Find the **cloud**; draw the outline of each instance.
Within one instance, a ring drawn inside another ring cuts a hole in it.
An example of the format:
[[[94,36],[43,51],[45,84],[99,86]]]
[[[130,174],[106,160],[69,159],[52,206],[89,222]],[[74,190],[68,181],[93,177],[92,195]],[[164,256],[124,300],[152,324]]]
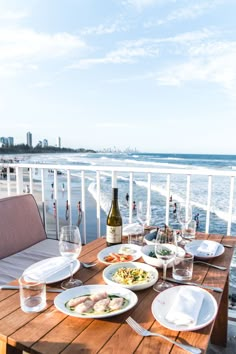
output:
[[[53,34],[49,34],[35,31],[31,29],[24,29],[20,28],[16,29],[0,28],[0,75],[12,75],[22,71],[36,69],[39,62],[60,58],[66,58],[73,54],[73,53],[82,51],[86,46],[85,42],[78,37],[64,32]]]
[[[105,64],[115,64],[134,63],[138,58],[153,57],[158,56],[159,50],[155,42],[156,41],[142,40],[134,41],[125,41],[121,43],[119,48],[115,50],[108,52],[104,57],[96,58],[89,58],[80,60],[77,62],[67,67],[73,69],[83,69],[87,68],[92,65]]]
[[[29,12],[27,10],[17,11],[7,11],[1,10],[0,13],[0,19],[3,20],[20,20],[22,19],[30,16]]]
[[[204,43],[199,46],[190,46],[189,51],[190,56],[188,60],[180,64],[170,66],[161,72],[157,73],[156,79],[160,85],[175,86],[179,86],[191,81],[203,81],[211,83],[216,83],[222,86],[232,97],[236,97],[236,42],[213,42],[211,43]]]
[[[126,123],[110,122],[100,122],[102,123],[97,123],[96,126],[98,128],[127,128],[129,125]]]
[[[142,11],[144,8],[155,5],[156,4],[162,2],[159,0],[124,0],[123,3],[123,5],[129,5],[133,7],[138,11]]]
[[[173,11],[168,14],[165,18],[156,20],[149,21],[145,22],[144,27],[147,28],[155,27],[161,25],[171,22],[178,21],[186,20],[190,20],[199,17],[213,8],[224,3],[224,1],[222,0],[208,1],[205,0],[200,3],[196,4],[195,0],[192,4],[186,3],[185,2],[184,7],[180,7]]]
[[[129,26],[126,24],[122,24],[121,21],[120,21],[113,22],[115,23],[104,25],[106,24],[101,24],[97,26],[91,27],[87,27],[81,30],[80,33],[82,35],[101,35],[112,34],[116,32],[124,32],[128,30]]]

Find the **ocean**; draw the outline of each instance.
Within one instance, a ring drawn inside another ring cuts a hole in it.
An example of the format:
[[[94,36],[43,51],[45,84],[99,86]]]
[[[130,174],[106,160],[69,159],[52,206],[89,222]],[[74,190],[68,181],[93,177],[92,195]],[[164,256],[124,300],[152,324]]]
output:
[[[81,153],[59,154],[45,154],[23,155],[20,159],[27,163],[64,164],[87,166],[111,166],[175,168],[181,170],[188,169],[199,170],[199,174],[202,170],[206,169],[236,171],[236,156],[230,155],[209,155],[175,154],[141,153],[136,152],[134,153]],[[229,203],[230,181],[230,177],[213,177],[212,184],[212,193],[210,223],[209,233],[226,234]],[[193,215],[199,213],[199,231],[205,231],[208,182],[208,176],[195,175],[191,177],[191,190],[190,199],[193,211]],[[151,188],[152,192],[151,201],[151,225],[162,225],[165,221],[166,189],[166,175],[152,175]],[[125,197],[129,190],[129,173],[118,173],[117,178],[117,182],[119,190],[119,204],[124,224],[128,223],[129,212]],[[186,176],[182,175],[176,175],[171,178],[171,183],[170,187],[173,203],[184,201],[186,197]],[[100,203],[105,215],[109,211],[111,200],[111,175],[105,172],[101,174],[101,196]],[[140,200],[146,200],[148,184],[147,177],[140,173],[134,174],[133,197],[136,203]],[[80,173],[76,172],[72,174],[72,220],[77,218],[77,202],[81,199],[80,190]],[[90,172],[86,173],[86,188],[93,198],[96,199],[96,175]],[[232,219],[231,235],[236,236],[236,190],[235,188],[234,197]],[[59,216],[64,218],[66,194],[59,194]],[[53,181],[53,175],[48,174],[47,193],[50,206],[52,197],[51,184]],[[231,286],[233,283],[236,292],[236,257],[235,255],[232,267]],[[177,226],[176,221],[170,207],[170,226]],[[62,174],[58,179],[59,185],[66,184],[66,176]],[[102,232],[106,229],[103,221]],[[136,217],[134,214],[134,222]]]

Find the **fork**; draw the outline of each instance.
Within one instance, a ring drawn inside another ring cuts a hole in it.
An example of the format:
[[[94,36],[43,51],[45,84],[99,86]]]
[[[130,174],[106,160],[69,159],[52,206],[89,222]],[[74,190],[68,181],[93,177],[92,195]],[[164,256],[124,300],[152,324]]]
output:
[[[196,354],[200,354],[201,352],[201,350],[199,348],[188,345],[182,344],[171,339],[161,334],[152,332],[147,330],[138,324],[133,318],[129,317],[126,320],[126,321],[134,331],[138,334],[142,336],[155,336],[160,337],[181,348],[189,352],[190,353]]]
[[[194,263],[203,264],[208,266],[214,268],[221,270],[227,270],[227,268],[223,266],[220,266],[209,263],[202,261],[196,261],[198,260],[194,261]]]

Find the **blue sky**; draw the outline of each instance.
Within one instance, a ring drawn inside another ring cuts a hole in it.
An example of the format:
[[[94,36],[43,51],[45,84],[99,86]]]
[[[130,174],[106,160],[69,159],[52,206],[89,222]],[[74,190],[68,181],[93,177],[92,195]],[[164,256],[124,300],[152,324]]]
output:
[[[35,0],[0,0],[0,98],[1,136],[13,136],[16,144],[26,142],[26,131],[32,131],[34,145],[45,137],[51,146],[56,144],[57,136],[61,136],[63,146],[91,148],[96,149],[110,148],[125,149],[129,147],[140,151],[180,153],[209,153],[236,154],[236,0],[230,0]]]

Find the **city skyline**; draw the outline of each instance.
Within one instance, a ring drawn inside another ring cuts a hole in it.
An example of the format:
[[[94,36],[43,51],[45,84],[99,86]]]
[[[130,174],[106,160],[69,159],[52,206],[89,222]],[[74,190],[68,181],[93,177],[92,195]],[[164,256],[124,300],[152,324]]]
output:
[[[55,145],[58,136],[63,137],[63,147],[100,150],[111,147],[124,150],[128,147],[142,152],[220,154],[235,154],[236,146],[234,135],[236,128],[235,112],[236,108],[236,25],[235,21],[236,3],[231,0],[97,0],[76,1],[72,0],[61,0],[57,2],[30,0],[0,0],[0,112],[5,136],[15,136],[15,145],[25,141],[25,132],[30,131],[37,142],[46,136],[49,143]]]

